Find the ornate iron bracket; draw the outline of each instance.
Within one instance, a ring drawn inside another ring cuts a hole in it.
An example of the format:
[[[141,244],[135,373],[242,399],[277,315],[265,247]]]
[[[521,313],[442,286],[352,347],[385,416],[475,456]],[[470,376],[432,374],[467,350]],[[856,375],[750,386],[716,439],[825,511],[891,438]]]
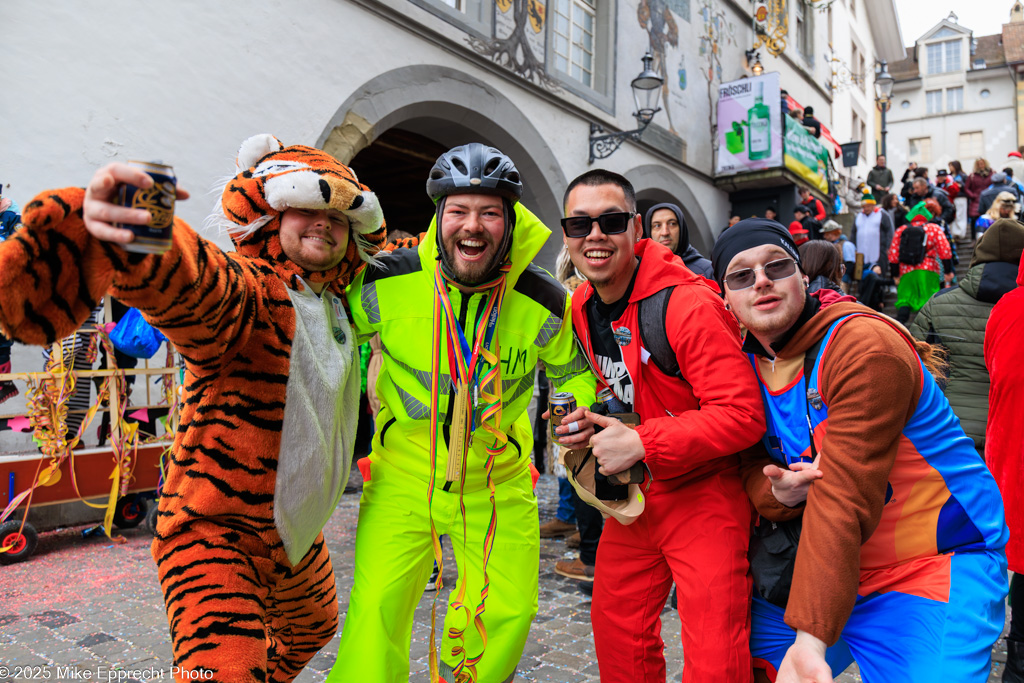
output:
[[[634,130],[611,133],[604,133],[604,128],[595,123],[591,123],[590,136],[590,148],[589,163],[593,163],[597,159],[604,159],[612,154],[627,140],[640,141],[642,135],[657,112],[661,111],[660,107],[643,116],[637,116],[640,126]]]

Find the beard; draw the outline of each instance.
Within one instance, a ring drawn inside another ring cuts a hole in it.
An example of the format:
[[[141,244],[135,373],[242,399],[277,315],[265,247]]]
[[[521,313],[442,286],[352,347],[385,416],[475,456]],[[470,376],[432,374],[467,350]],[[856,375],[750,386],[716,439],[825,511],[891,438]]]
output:
[[[470,285],[480,284],[494,269],[500,256],[497,245],[488,233],[473,234],[461,233],[447,237],[443,244],[447,256],[455,277],[459,282]],[[484,258],[470,262],[463,260],[459,250],[459,242],[467,239],[472,239],[484,242]]]

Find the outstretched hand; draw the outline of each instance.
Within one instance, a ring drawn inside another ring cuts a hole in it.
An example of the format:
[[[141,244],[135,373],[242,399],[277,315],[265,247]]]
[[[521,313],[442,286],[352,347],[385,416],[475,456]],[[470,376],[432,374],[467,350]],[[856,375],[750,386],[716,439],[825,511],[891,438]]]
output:
[[[87,187],[83,208],[83,216],[86,229],[94,237],[101,240],[122,243],[130,242],[135,237],[131,230],[115,227],[113,223],[144,225],[150,222],[150,213],[144,209],[133,209],[121,206],[116,201],[121,184],[128,184],[147,189],[153,185],[153,180],[145,171],[131,165],[114,162],[96,171]],[[180,187],[176,187],[176,199],[183,200],[189,198],[189,193]]]
[[[602,428],[601,432],[594,435],[590,442],[593,454],[600,466],[599,471],[606,476],[627,470],[634,464],[644,458],[645,452],[642,440],[635,430],[627,426],[620,420],[588,411],[586,411],[586,417],[589,421]]]
[[[794,507],[802,503],[806,500],[811,483],[816,480],[822,478],[823,474],[818,468],[818,464],[820,457],[820,452],[813,463],[799,462],[792,463],[787,470],[771,464],[764,467],[763,472],[770,482],[773,494],[778,501],[788,507]]]

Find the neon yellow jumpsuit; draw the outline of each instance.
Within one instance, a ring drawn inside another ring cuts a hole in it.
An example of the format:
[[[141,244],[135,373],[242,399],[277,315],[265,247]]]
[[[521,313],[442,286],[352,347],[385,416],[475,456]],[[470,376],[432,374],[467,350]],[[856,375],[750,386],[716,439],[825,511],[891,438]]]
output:
[[[382,403],[361,502],[355,553],[354,581],[337,660],[327,680],[335,683],[408,681],[413,613],[432,569],[431,516],[438,534],[449,534],[461,576],[468,583],[464,603],[470,612],[448,609],[440,657],[441,678],[454,681],[451,671],[460,661],[459,641],[448,636],[449,627],[465,628],[465,657],[482,657],[476,665],[477,680],[495,683],[512,679],[537,608],[539,553],[538,514],[529,470],[533,433],[525,410],[531,399],[537,361],[542,359],[557,390],[571,391],[581,406],[593,403],[595,382],[573,341],[569,295],[548,273],[530,263],[551,233],[536,217],[518,203],[508,282],[497,325],[502,386],[501,431],[508,435],[508,446],[494,464],[496,531],[487,571],[489,588],[482,617],[487,635],[486,650],[471,620],[481,600],[484,539],[491,516],[490,493],[485,481],[485,438],[474,438],[466,460],[465,525],[460,512],[460,481],[446,482],[445,469],[452,383],[448,374],[447,349],[441,348],[442,367],[438,447],[433,502],[428,506],[433,303],[437,248],[434,222],[417,250],[402,249],[384,257],[384,269],[366,268],[348,289],[353,325],[363,337],[379,332],[383,348],[383,366],[376,385]],[[469,339],[486,296],[449,288],[450,301]]]

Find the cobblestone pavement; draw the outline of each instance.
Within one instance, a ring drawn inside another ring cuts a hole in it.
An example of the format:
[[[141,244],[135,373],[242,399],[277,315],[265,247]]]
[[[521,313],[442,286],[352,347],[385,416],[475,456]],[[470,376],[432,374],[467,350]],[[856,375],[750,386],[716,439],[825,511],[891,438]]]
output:
[[[82,527],[42,534],[35,555],[26,562],[0,568],[0,667],[42,666],[51,680],[106,680],[110,669],[169,671],[173,659],[161,595],[149,549],[150,535],[142,529],[120,532],[126,542],[118,545],[103,537],[82,538]],[[575,584],[553,573],[554,561],[569,556],[561,539],[541,542],[540,605],[516,680],[560,682],[599,681],[589,619],[590,599]],[[358,495],[346,495],[325,531],[338,582],[342,620],[347,609],[353,562]],[[428,681],[427,660],[431,593],[426,593],[417,607],[413,636],[411,681]],[[682,651],[679,642],[679,621],[673,609],[665,608],[663,634],[670,681],[681,679]],[[323,682],[337,652],[338,638],[316,656],[297,680],[301,683]],[[538,488],[542,521],[552,518],[558,489],[552,476],[544,476]],[[999,680],[1006,649],[1000,640],[995,653],[996,663],[990,682]],[[444,577],[447,585],[455,582],[454,564],[449,557]],[[855,671],[845,672],[837,680],[847,683],[861,680]],[[439,614],[443,614],[447,590],[438,595]]]

